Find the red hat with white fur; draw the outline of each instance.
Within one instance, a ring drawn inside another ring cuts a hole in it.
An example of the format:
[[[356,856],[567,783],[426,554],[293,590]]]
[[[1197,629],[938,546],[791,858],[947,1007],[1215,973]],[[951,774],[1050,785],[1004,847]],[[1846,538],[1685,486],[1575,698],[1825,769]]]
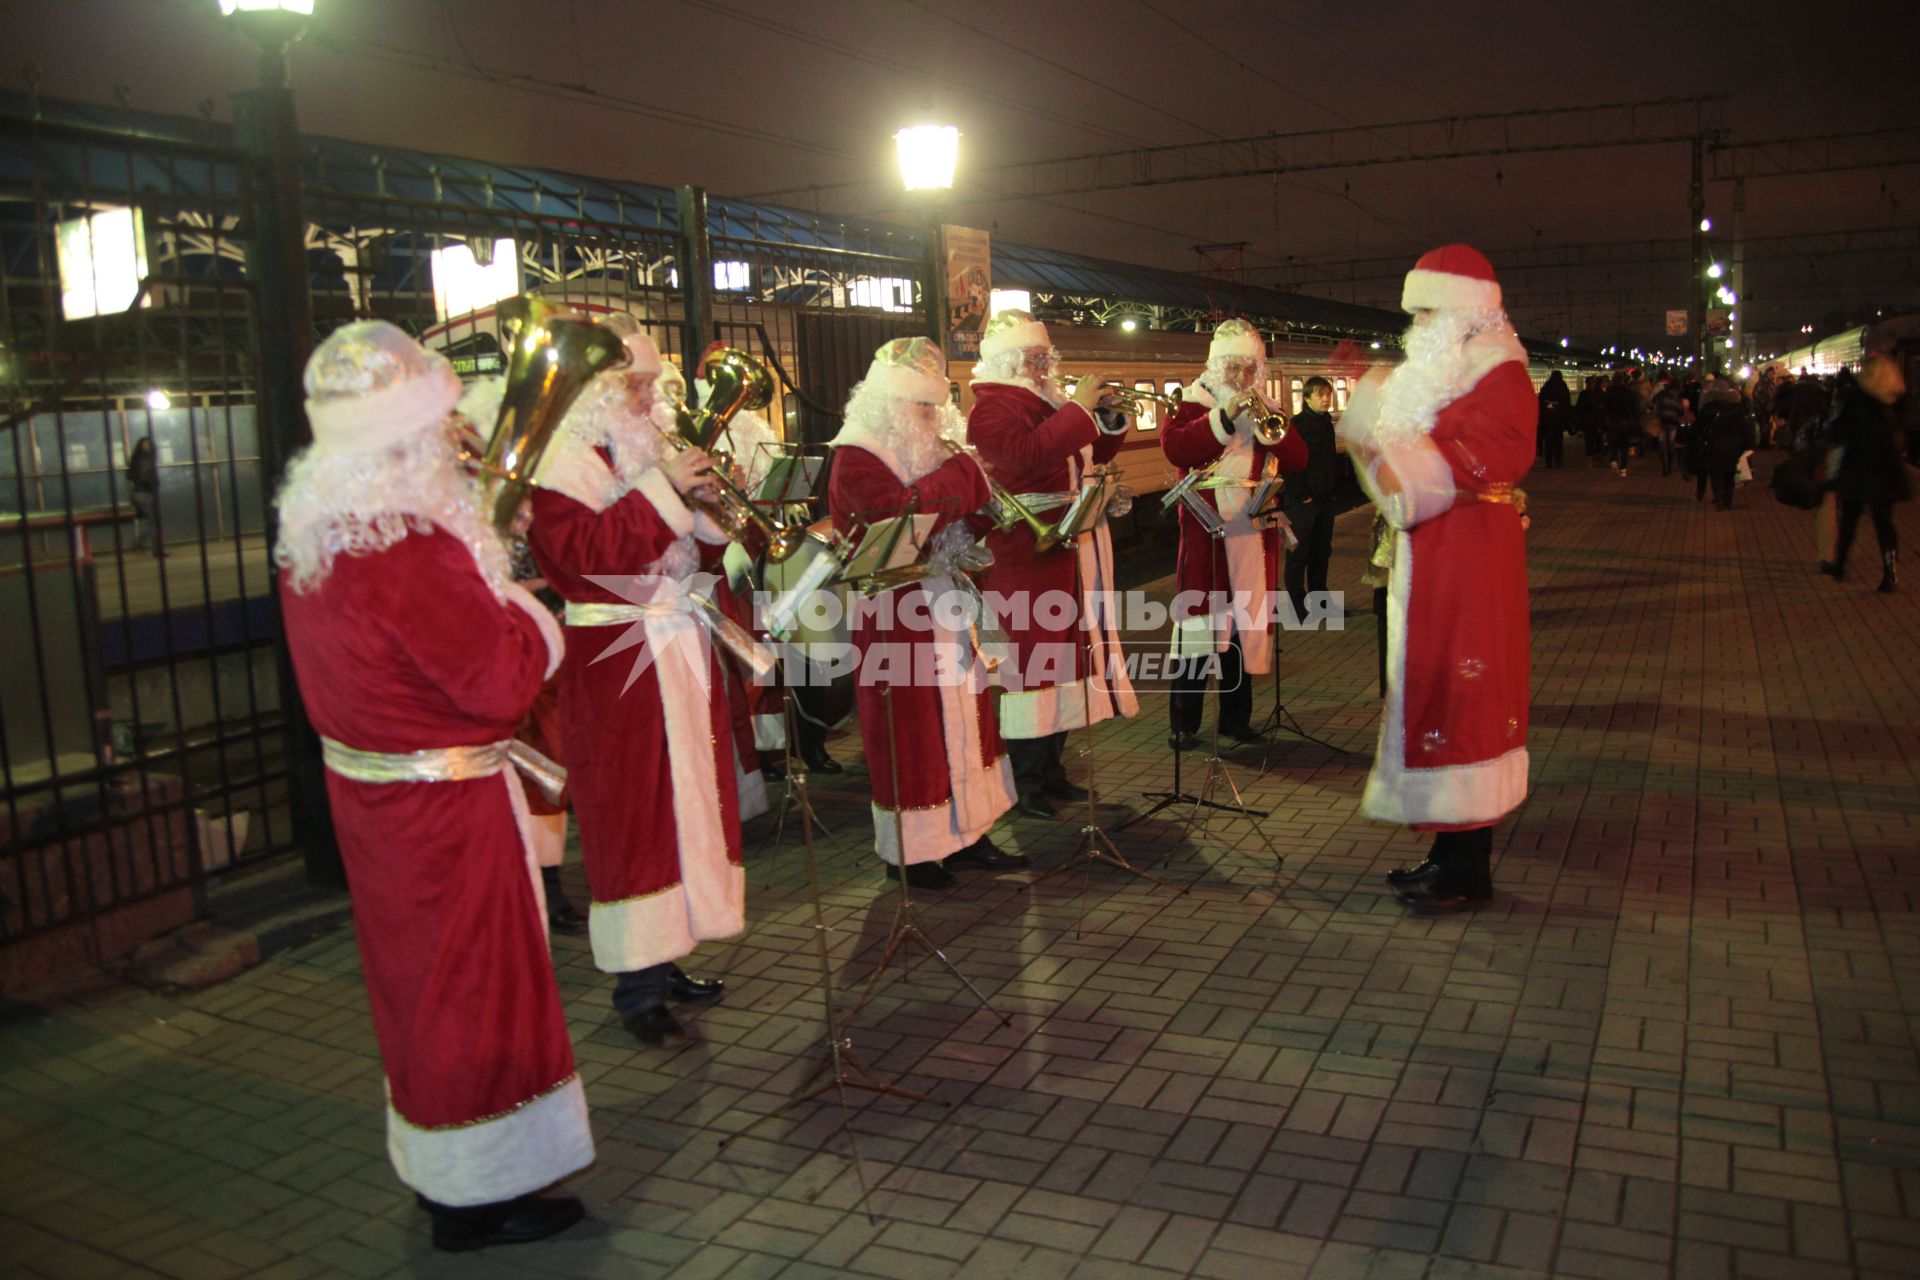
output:
[[[1501,306],[1502,293],[1490,262],[1477,250],[1465,244],[1451,244],[1434,249],[1422,256],[1408,274],[1403,288],[1402,309],[1406,311],[1460,309],[1482,310]]]

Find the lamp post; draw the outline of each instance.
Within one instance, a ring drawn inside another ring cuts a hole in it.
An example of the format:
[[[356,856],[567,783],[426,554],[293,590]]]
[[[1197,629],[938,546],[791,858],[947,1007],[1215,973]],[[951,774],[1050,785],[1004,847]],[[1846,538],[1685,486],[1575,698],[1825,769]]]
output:
[[[315,0],[218,0],[226,21],[260,46],[259,86],[233,94],[236,140],[253,159],[248,184],[254,234],[247,240],[245,271],[256,292],[257,376],[256,411],[266,492],[277,489],[288,459],[307,442],[301,387],[302,370],[311,348],[312,327],[297,127],[288,71],[288,50],[305,32]],[[308,879],[316,884],[343,885],[345,876],[333,830],[318,739],[295,692],[297,683],[285,642],[276,581],[274,601],[277,663],[290,813],[295,841],[302,847]],[[269,545],[277,535],[277,517],[269,506],[266,534]]]
[[[945,350],[949,327],[949,304],[942,224],[957,168],[959,129],[953,125],[921,124],[901,129],[894,137],[903,185],[921,211],[925,246],[926,299],[929,336]]]

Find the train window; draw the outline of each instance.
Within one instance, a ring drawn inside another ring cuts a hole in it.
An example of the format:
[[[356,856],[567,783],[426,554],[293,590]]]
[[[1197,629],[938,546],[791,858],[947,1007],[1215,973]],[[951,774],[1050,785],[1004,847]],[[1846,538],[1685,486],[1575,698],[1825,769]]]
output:
[[[1158,429],[1158,406],[1147,400],[1142,405],[1136,424],[1136,429],[1142,431],[1154,431]],[[1138,380],[1133,383],[1133,389],[1151,393],[1155,388],[1152,380]]]
[[[1296,415],[1300,413],[1304,406],[1304,379],[1297,377],[1290,379],[1292,413]]]
[[[1348,399],[1348,378],[1340,377],[1335,380],[1336,407],[1343,411],[1346,407]]]

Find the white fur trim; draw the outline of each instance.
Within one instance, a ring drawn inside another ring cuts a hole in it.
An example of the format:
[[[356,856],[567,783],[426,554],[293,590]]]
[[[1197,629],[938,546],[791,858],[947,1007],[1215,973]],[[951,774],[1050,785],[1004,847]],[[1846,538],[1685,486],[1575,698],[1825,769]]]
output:
[[[768,812],[770,807],[764,774],[758,766],[748,771],[740,757],[736,744],[733,757],[739,818],[743,822],[750,821]]]
[[[1402,310],[1409,312],[1419,309],[1441,310],[1452,309],[1482,310],[1500,307],[1503,293],[1498,282],[1434,271],[1416,269],[1408,272],[1403,289]]]
[[[541,1189],[593,1163],[595,1154],[583,1086],[576,1074],[555,1089],[493,1119],[454,1127],[424,1129],[409,1122],[388,1103],[388,1154],[401,1181],[429,1199],[450,1206],[472,1206],[512,1199]]]
[[[1216,330],[1211,339],[1208,354],[1209,361],[1233,357],[1265,359],[1267,354],[1265,343],[1257,333],[1229,334]]]
[[[563,432],[548,447],[534,476],[536,485],[573,499],[597,514],[605,511],[618,497],[618,485],[613,471],[594,446]]]
[[[875,361],[870,367],[864,382],[891,397],[919,403],[936,404],[948,403],[951,398],[950,388],[946,379],[933,377],[904,366]]]
[[[569,814],[563,811],[555,814],[529,814],[529,826],[534,864],[540,868],[556,868],[562,865],[569,824]]]
[[[1215,440],[1224,447],[1231,445],[1236,434],[1233,422],[1227,418],[1224,406],[1218,406],[1208,410],[1207,421]]]
[[[653,467],[642,474],[633,488],[643,494],[675,535],[682,538],[696,532],[695,514],[661,471]]]
[[[1011,327],[986,333],[980,341],[980,358],[984,359],[1011,349],[1020,349],[1052,345],[1044,324],[1034,319]]]
[[[542,680],[551,680],[564,657],[565,648],[564,631],[551,612],[523,587],[515,582],[503,585],[501,597],[505,602],[519,608],[534,620],[546,645],[548,660]]]
[[[1406,763],[1405,694],[1406,669],[1405,636],[1413,566],[1412,538],[1405,531],[1395,534],[1394,558],[1388,586],[1388,688],[1374,764],[1366,785],[1361,806],[1363,817],[1398,824],[1495,822],[1525,800],[1530,761],[1525,747],[1518,747],[1489,761],[1427,769],[1409,768]]]
[[[753,724],[756,749],[764,751],[777,751],[785,749],[787,741],[785,717],[783,713],[762,713],[753,715]]]
[[[653,376],[657,379],[664,366],[657,344],[651,337],[643,333],[633,333],[621,338],[629,357],[629,362],[625,367],[625,371],[643,377]]]
[[[1029,739],[1138,714],[1138,701],[1124,666],[1115,620],[1103,608],[1095,626],[1075,634],[1091,647],[1089,675],[1053,686],[1004,692],[999,703],[1002,738]],[[1076,547],[1080,563],[1082,618],[1087,616],[1090,601],[1113,591],[1114,573],[1110,532],[1103,523],[1092,536],[1080,539]],[[1110,686],[1106,678],[1110,665],[1116,678]]]
[[[1457,493],[1449,464],[1428,437],[1422,437],[1404,444],[1379,452],[1364,469],[1364,486],[1373,497],[1378,511],[1397,530],[1407,530],[1452,508]]]
[[[384,451],[418,432],[439,425],[460,401],[463,386],[449,364],[438,362],[426,374],[365,395],[323,400],[308,399],[305,405],[316,449],[339,456],[353,456]]]

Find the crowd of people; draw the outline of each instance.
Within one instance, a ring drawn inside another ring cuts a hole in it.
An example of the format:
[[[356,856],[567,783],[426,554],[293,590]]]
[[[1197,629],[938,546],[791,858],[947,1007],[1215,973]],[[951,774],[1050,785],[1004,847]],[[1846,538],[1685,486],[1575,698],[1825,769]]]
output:
[[[1770,365],[1749,383],[1746,378],[1624,370],[1585,379],[1576,400],[1557,370],[1538,391],[1536,458],[1545,468],[1563,467],[1565,435],[1580,435],[1588,466],[1625,478],[1636,459],[1693,481],[1695,500],[1731,511],[1738,488],[1753,478],[1751,460],[1758,451],[1781,450],[1790,456],[1776,468],[1772,489],[1783,501],[1816,510],[1820,571],[1842,582],[1860,518],[1870,515],[1881,552],[1882,576],[1877,590],[1889,593],[1897,589],[1898,541],[1891,508],[1912,496],[1907,465],[1920,465],[1920,429],[1900,364],[1889,354],[1868,357],[1857,375],[1843,371],[1830,379]]]

